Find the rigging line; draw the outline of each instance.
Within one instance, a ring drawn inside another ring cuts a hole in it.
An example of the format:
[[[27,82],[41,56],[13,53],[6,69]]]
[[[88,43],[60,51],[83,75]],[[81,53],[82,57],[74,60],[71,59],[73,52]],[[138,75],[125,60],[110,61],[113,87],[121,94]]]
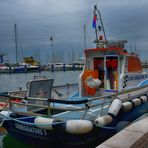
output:
[[[20,59],[22,59],[23,55],[23,50],[22,52],[23,48],[21,43],[21,39],[19,31],[18,34],[18,45],[20,49],[19,51]]]
[[[106,35],[103,22],[102,19],[101,14],[98,8],[97,11],[99,15],[101,23],[101,24],[103,31],[105,39],[106,40],[107,40],[106,37]]]

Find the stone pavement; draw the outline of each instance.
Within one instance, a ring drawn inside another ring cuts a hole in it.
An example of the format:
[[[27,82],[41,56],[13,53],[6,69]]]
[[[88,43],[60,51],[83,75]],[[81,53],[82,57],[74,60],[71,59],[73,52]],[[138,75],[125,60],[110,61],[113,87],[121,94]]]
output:
[[[95,148],[148,148],[148,116],[136,122],[127,127],[109,139],[100,145]]]

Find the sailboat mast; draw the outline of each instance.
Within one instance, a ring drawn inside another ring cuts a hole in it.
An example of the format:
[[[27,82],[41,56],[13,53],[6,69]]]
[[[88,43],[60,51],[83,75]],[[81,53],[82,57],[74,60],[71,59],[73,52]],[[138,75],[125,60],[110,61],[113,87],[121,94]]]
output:
[[[84,23],[84,50],[86,47],[86,25]]]
[[[18,49],[17,36],[17,28],[16,23],[14,27],[15,27],[15,43],[16,55],[16,65],[18,61]]]

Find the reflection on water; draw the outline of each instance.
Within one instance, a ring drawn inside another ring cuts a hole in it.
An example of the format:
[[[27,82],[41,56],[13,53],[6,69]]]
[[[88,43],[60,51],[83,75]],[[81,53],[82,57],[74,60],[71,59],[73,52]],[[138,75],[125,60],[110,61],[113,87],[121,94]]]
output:
[[[1,127],[0,128],[0,148],[13,148],[11,147],[16,148],[34,148],[36,147],[32,145],[24,142],[23,141],[19,141],[19,140],[12,136],[7,133],[6,129],[5,129]]]
[[[8,135],[3,136],[2,142],[3,146],[1,147],[6,148],[13,148],[11,147],[16,148],[20,148],[18,147],[23,148],[36,148],[32,145],[28,145],[28,144],[21,141],[17,140],[13,137],[11,135],[7,134]]]
[[[6,129],[2,127],[0,127],[0,148],[13,148],[11,147],[16,148],[34,148],[36,147],[32,145],[24,142],[22,141],[20,141],[16,139],[7,133]]]

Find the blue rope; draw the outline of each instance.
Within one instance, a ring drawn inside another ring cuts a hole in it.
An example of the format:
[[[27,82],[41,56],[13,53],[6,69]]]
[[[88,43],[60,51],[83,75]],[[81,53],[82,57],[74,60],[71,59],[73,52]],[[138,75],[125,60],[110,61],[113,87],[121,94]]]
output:
[[[65,121],[58,122],[54,122],[50,124],[51,123],[47,124],[41,124],[31,123],[23,121],[17,120],[20,119],[24,119],[24,117],[22,118],[17,118],[15,119],[4,115],[0,114],[1,115],[4,117],[9,118],[7,119],[12,120],[19,123],[27,125],[36,126],[42,126],[55,125],[65,123]],[[29,118],[29,117],[28,116],[28,118]]]
[[[98,127],[105,129],[109,129],[116,130],[116,127],[112,127],[104,126],[106,127],[100,126]]]

